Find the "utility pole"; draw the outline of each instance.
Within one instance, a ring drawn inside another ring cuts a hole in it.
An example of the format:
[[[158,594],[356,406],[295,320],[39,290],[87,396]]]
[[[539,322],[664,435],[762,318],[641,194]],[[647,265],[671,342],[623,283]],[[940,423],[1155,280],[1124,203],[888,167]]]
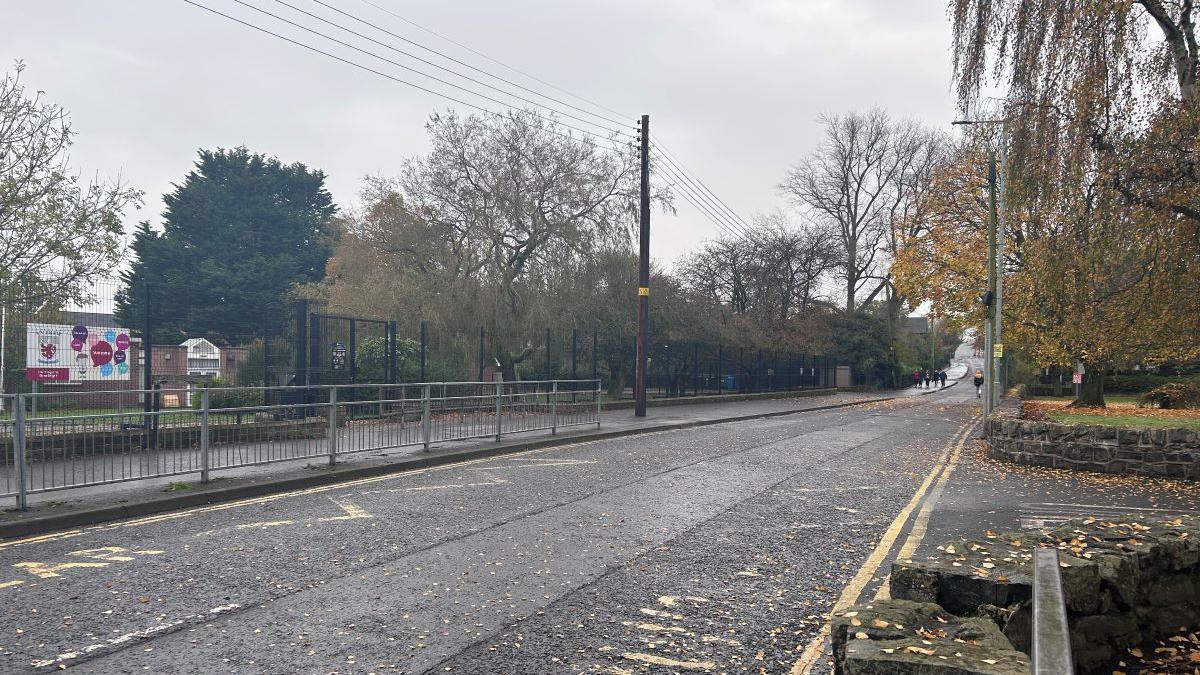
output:
[[[1005,209],[993,206],[993,218],[996,230],[995,239],[996,256],[994,265],[995,269],[995,305],[993,339],[994,348],[998,344],[1002,351],[1000,359],[995,363],[996,372],[994,402],[998,403],[1005,390],[1007,379],[1003,365],[1007,358],[1007,350],[1004,350],[1002,331],[1003,315],[1003,280],[1005,268],[1004,252],[1006,232]],[[1001,200],[1004,198],[1006,182],[1006,125],[1002,125],[1002,130],[999,146],[999,164],[996,179],[996,190]]]
[[[996,325],[997,304],[995,294],[996,290],[997,216],[997,168],[994,152],[990,157],[988,169],[988,202],[989,206],[988,223],[988,294],[989,301],[986,305],[987,319],[985,354],[985,403],[984,408],[985,416],[990,414],[996,403],[996,392],[998,388],[995,384],[996,372],[994,358],[994,349],[997,334]]]
[[[1002,388],[1000,370],[995,357],[996,346],[1003,350],[1002,326],[1003,284],[1004,210],[997,208],[998,182],[1002,193],[1003,179],[1002,173],[1006,165],[1006,142],[1007,118],[986,120],[954,120],[952,125],[1001,124],[1001,136],[999,144],[1000,164],[998,173],[995,149],[991,154],[988,169],[989,209],[988,230],[988,289],[984,296],[987,318],[985,325],[984,414],[988,415],[1001,398]]]
[[[640,155],[640,199],[639,222],[639,274],[638,297],[638,326],[634,390],[635,400],[635,417],[646,417],[646,393],[645,382],[647,365],[649,274],[650,212],[649,177],[649,115],[642,115],[639,127]]]

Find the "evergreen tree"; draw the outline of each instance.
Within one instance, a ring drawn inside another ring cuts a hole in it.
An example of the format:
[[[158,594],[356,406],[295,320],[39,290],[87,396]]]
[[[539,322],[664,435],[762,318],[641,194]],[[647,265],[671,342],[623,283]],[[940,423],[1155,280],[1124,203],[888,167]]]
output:
[[[144,222],[131,243],[137,260],[123,277],[127,287],[118,299],[118,317],[124,326],[138,327],[144,325],[146,289],[150,294],[155,341],[176,342],[189,337],[205,337],[218,343],[239,344],[260,336],[278,334],[288,321],[287,295],[294,285],[322,280],[331,250],[335,207],[324,185],[325,175],[298,163],[284,165],[276,159],[240,147],[232,150],[200,151],[195,167],[165,198],[163,232],[157,233]]]

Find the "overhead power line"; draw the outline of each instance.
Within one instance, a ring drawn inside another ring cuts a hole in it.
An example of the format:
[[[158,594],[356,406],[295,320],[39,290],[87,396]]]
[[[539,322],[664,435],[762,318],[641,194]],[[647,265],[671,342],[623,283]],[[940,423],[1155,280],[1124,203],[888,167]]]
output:
[[[462,43],[420,24],[370,0],[360,0],[364,3],[397,19],[451,44],[461,48],[488,61],[566,95],[617,116],[622,119],[630,119],[634,117],[623,112],[618,111],[578,95],[520,69],[500,61],[467,45]]]
[[[362,48],[249,3],[244,0],[232,0],[238,4],[299,29],[321,37],[329,41],[408,71],[417,74],[481,99],[507,107],[513,107],[511,103],[478,92]],[[190,0],[185,1],[254,28],[258,27]],[[582,133],[604,138],[601,134],[560,121],[555,122],[561,125]],[[529,111],[539,117],[548,120],[545,116],[534,111]],[[287,39],[280,35],[262,30],[282,39]],[[622,134],[617,131],[603,127],[611,133]]]
[[[736,238],[748,239],[757,242],[758,238],[752,227],[734,213],[721,206],[724,202],[720,200],[701,182],[689,176],[684,169],[666,155],[660,153],[659,158],[662,162],[661,166],[665,169],[669,169],[675,183],[682,189],[687,188],[696,199],[705,205],[706,212],[714,214],[720,221],[727,233]]]
[[[616,125],[621,128],[626,128],[627,122],[603,115],[573,104],[545,94],[480,68],[437,50],[393,32],[327,3],[322,0],[313,0],[315,3],[353,20],[368,26],[404,42],[405,43],[426,51],[447,60],[478,73],[505,83],[528,93],[548,100],[558,104]],[[456,71],[439,65],[434,64],[419,57],[411,55],[406,52],[401,52],[423,62],[455,74],[498,91],[505,91],[462,75]],[[284,4],[288,4],[278,0],[275,1]],[[517,96],[508,92],[503,92],[510,95]],[[427,30],[422,27],[416,26],[423,30]],[[537,105],[544,106],[544,104],[535,104]],[[588,123],[595,123],[588,120]],[[305,10],[296,10],[302,12]],[[594,106],[597,104],[590,104]]]
[[[609,140],[616,137],[631,138],[628,134],[605,124],[573,115],[546,103],[530,99],[403,50],[282,0],[274,0],[277,4],[389,50],[502,95],[536,107],[528,113],[538,118],[580,133],[587,137]],[[736,238],[757,239],[751,227],[655,137],[653,141],[663,175],[682,197],[721,231]],[[504,118],[504,114],[480,104],[430,88],[361,63],[218,10],[195,0],[183,0],[191,5],[249,28],[339,62],[486,114]],[[241,0],[232,0],[239,5],[336,44],[429,79],[462,93],[508,108],[514,107],[511,102],[495,98],[370,51]],[[312,0],[317,4],[375,30],[476,72],[567,108],[624,127],[620,121],[548,95],[477,67],[413,40],[404,37],[320,0]],[[451,44],[593,107],[621,116],[620,112],[587,99],[491,57],[368,0],[362,2]],[[610,137],[543,115],[538,109],[602,129],[609,133]],[[602,149],[615,152],[620,149],[597,146]],[[553,134],[567,138],[571,137],[548,129]]]
[[[457,71],[380,41],[313,13],[281,0],[274,1],[288,8],[392,51],[442,71],[531,105],[546,109],[570,119],[598,127],[610,133],[633,138],[628,134],[586,118],[579,117],[531,99],[519,95],[475,78],[462,74]],[[331,9],[390,35],[394,34],[336,8]],[[329,6],[319,0],[313,1],[324,6]],[[432,77],[422,71],[417,70],[424,76]],[[402,40],[409,41],[399,36],[394,36]],[[234,1],[246,5],[241,0]],[[273,16],[269,12],[263,12]]]
[[[669,184],[677,189],[677,193],[702,214],[720,230],[726,234],[735,238],[745,238],[745,232],[739,229],[737,225],[731,222],[724,216],[712,208],[684,179],[679,176],[671,165],[666,163],[660,163],[653,168],[660,170],[660,175],[667,180]]]
[[[700,179],[683,167],[683,163],[660,142],[656,137],[652,135],[654,146],[678,169],[683,173],[685,177],[696,184],[716,202],[722,210],[743,227],[750,230],[751,226],[743,219]]]

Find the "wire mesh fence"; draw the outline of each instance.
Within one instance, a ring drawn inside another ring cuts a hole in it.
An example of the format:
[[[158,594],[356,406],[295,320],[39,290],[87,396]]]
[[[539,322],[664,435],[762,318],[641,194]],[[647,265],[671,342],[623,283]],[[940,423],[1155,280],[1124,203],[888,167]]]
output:
[[[67,399],[91,396],[98,392],[33,392],[3,397],[12,415],[0,420],[0,497],[15,497],[22,509],[29,494],[153,478],[199,473],[205,482],[214,471],[286,461],[318,458],[331,464],[347,454],[440,443],[536,431],[599,424],[601,394],[598,380],[427,383],[395,385],[322,385],[306,387],[273,387],[157,388],[133,392],[151,401],[151,408],[90,409]]]

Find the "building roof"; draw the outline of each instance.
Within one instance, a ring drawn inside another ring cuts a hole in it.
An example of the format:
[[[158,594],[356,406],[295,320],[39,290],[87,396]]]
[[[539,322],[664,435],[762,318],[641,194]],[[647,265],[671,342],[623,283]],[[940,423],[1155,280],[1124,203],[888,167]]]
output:
[[[220,352],[216,345],[204,338],[190,338],[179,344],[188,348],[189,352],[194,350],[199,351],[215,353]]]

